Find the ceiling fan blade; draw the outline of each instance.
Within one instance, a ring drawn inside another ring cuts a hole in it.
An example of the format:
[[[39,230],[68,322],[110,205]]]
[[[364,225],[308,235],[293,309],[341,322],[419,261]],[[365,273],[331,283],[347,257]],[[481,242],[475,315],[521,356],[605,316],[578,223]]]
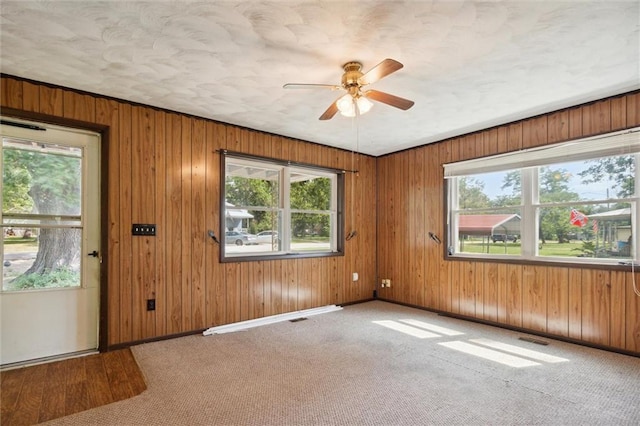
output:
[[[375,90],[369,90],[363,93],[368,98],[403,110],[407,110],[413,106],[415,102],[400,97],[383,92]]]
[[[304,89],[325,88],[335,90],[342,89],[342,87],[337,85],[325,84],[315,84],[295,83],[288,83],[283,85],[283,88],[288,89]]]
[[[370,70],[358,79],[359,85],[367,85],[373,83],[390,74],[404,67],[400,62],[387,58],[375,66]]]
[[[328,108],[319,118],[319,120],[328,120],[332,118],[338,111],[337,100],[331,104]]]

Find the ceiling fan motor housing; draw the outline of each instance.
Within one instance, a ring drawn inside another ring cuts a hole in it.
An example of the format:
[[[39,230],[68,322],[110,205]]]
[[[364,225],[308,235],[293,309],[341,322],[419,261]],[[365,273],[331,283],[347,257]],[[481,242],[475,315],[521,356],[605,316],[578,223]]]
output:
[[[342,66],[345,72],[342,77],[342,85],[345,89],[349,89],[351,87],[360,87],[359,79],[364,75],[361,71],[362,67],[362,64],[358,62],[348,62]]]

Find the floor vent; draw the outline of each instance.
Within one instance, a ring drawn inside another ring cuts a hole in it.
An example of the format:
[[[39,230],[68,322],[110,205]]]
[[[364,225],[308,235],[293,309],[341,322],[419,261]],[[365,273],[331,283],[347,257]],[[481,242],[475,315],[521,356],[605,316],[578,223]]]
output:
[[[548,345],[548,342],[543,341],[532,338],[524,337],[519,337],[519,340],[525,341],[536,344],[540,345],[544,345],[544,346]]]

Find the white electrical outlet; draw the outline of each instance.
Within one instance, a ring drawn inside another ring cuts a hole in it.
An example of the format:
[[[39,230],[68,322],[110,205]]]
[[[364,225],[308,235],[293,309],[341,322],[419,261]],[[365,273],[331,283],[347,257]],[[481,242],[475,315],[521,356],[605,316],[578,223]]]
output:
[[[358,281],[359,277],[357,272],[354,272],[352,275],[352,279],[354,282]]]

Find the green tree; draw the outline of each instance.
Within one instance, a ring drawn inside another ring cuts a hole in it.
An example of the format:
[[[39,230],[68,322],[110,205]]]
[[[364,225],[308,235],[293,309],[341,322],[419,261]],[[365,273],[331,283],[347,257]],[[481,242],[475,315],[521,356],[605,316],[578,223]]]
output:
[[[493,207],[518,206],[522,203],[521,172],[518,170],[514,170],[506,174],[503,179],[503,183],[501,187],[502,190],[511,189],[511,194],[501,195],[490,202]],[[517,213],[520,210],[514,209],[513,213]]]
[[[311,211],[322,210],[326,211],[330,209],[331,197],[331,179],[318,177],[306,180],[292,182],[290,189],[290,198],[291,208],[297,210],[304,210]],[[330,216],[327,214],[303,213],[298,212],[292,214],[292,230],[294,235],[302,236],[307,234],[308,232],[325,237],[330,236]]]
[[[484,183],[476,178],[464,177],[458,180],[458,191],[459,209],[477,208],[485,208],[490,206],[490,199],[484,192]]]
[[[272,180],[256,179],[234,176],[229,176],[226,180],[226,201],[236,206],[245,208],[258,207],[270,207],[277,208],[279,203],[278,182]],[[317,177],[300,180],[294,179],[290,186],[290,204],[292,209],[308,211],[329,210],[331,201],[331,180],[323,177]],[[330,216],[326,214],[303,212],[297,212],[292,214],[292,231],[294,235],[301,236],[305,235],[309,232],[325,237],[330,235]],[[253,233],[269,229],[275,229],[277,224],[277,218],[274,212],[255,210],[250,211],[254,215],[249,230]]]
[[[541,167],[539,174],[539,198],[542,203],[556,203],[572,201],[579,201],[579,195],[569,189],[569,183],[571,175],[564,169],[553,169],[549,167]],[[547,238],[557,238],[559,243],[568,242],[568,235],[574,228],[569,221],[571,211],[571,207],[554,207],[542,209],[540,213],[540,221],[541,239],[545,242]]]
[[[236,206],[243,207],[270,207],[274,208],[278,206],[278,182],[273,180],[261,179],[257,179],[235,176],[227,176],[225,187],[225,195],[226,201]],[[269,211],[252,210],[251,213],[254,217],[251,221],[249,230],[252,234],[263,230],[274,229],[277,219],[276,214]]]
[[[623,156],[608,157],[595,160],[590,160],[591,166],[579,173],[583,183],[587,184],[599,182],[605,179],[615,182],[614,190],[619,198],[624,198],[633,196],[635,189],[635,155],[621,155]]]
[[[511,188],[512,195],[520,197],[521,192],[522,194],[521,174],[520,170],[516,170],[509,172],[505,175],[503,183],[501,189]]]
[[[4,212],[23,213],[31,213],[51,216],[80,214],[81,160],[78,156],[63,155],[24,149],[3,148],[3,208]],[[25,278],[34,274],[46,275],[61,269],[70,268],[73,263],[78,260],[80,240],[80,230],[67,228],[50,228],[44,227],[39,230],[39,247],[34,264],[21,276]]]
[[[3,180],[2,203],[2,208],[4,213],[15,213],[32,211],[33,205],[33,201],[29,195],[29,191],[31,183],[31,177],[26,168],[16,162],[12,157],[16,157],[11,152],[4,150],[4,157]]]
[[[226,182],[226,197],[227,201],[235,205],[245,207],[272,207],[277,205],[278,189],[278,185],[277,181],[261,179],[254,179],[242,177],[227,177]]]
[[[579,200],[579,195],[570,190],[569,183],[571,176],[565,169],[554,169],[550,167],[541,167],[539,170],[539,200],[543,203],[558,203]],[[570,212],[570,207],[553,207],[541,209],[539,220],[539,237],[544,244],[549,239],[557,239],[560,243],[568,241],[568,234],[574,229],[569,222]],[[511,188],[511,193],[519,195],[521,192],[521,175],[519,171],[514,171],[506,175],[503,182],[502,189]]]

